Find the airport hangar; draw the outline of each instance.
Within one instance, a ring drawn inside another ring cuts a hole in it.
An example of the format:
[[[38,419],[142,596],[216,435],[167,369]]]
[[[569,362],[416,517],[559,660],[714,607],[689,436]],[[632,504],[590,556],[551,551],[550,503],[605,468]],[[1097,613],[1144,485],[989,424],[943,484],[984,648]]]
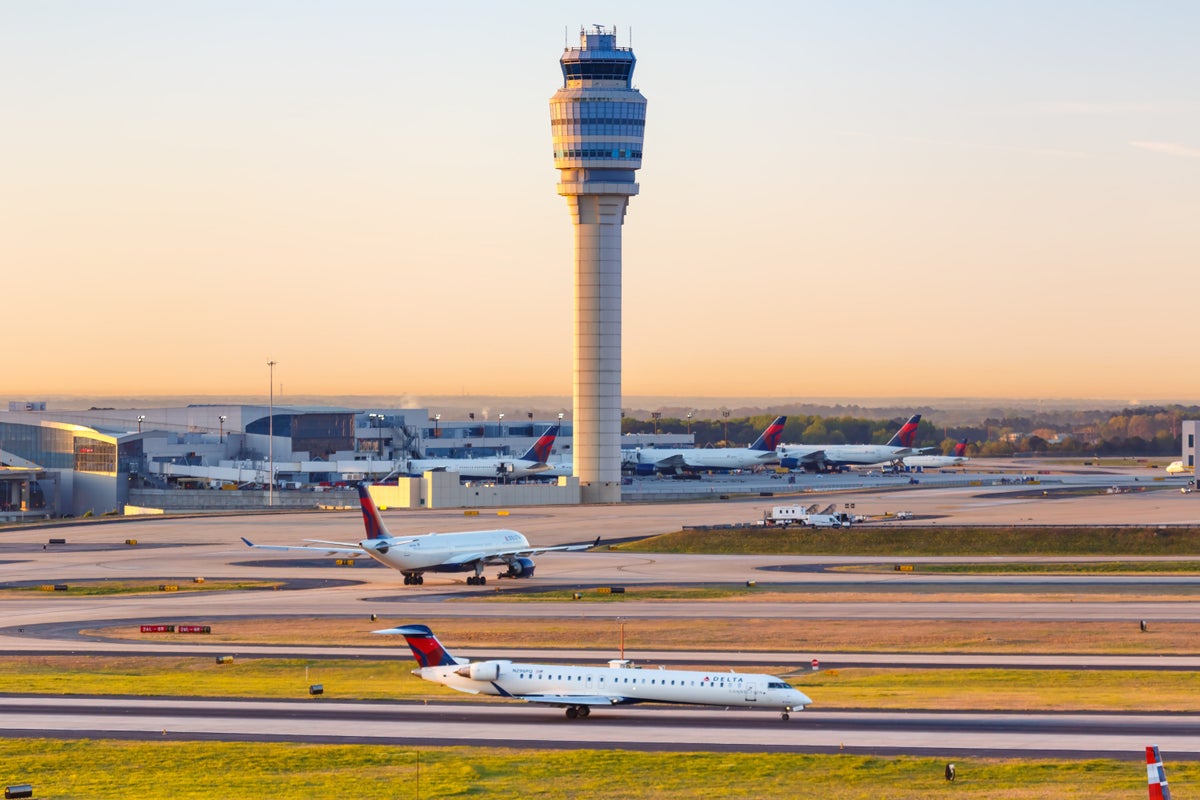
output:
[[[206,509],[309,508],[353,499],[350,494],[321,496],[339,483],[362,480],[398,482],[382,501],[397,507],[579,503],[577,481],[563,480],[562,485],[533,485],[516,487],[460,486],[457,477],[447,473],[408,479],[404,461],[415,456],[460,458],[521,455],[552,425],[562,425],[551,456],[570,462],[572,443],[571,423],[562,419],[505,421],[502,415],[492,420],[446,420],[424,408],[360,409],[342,407],[238,404],[201,404],[178,407],[51,409],[42,401],[9,403],[9,411],[0,411],[0,521],[124,513],[144,509]],[[691,446],[694,437],[679,434],[625,436],[625,446]],[[195,489],[180,497],[181,488]]]

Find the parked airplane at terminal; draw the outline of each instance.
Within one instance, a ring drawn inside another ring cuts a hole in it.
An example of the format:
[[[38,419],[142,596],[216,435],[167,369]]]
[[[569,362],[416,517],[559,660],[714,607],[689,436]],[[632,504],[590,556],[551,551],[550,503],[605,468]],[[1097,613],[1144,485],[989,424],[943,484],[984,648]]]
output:
[[[802,468],[820,471],[854,465],[864,466],[894,461],[913,453],[912,447],[921,418],[919,413],[909,418],[894,436],[884,445],[828,445],[814,444],[778,445],[779,465],[791,469]]]
[[[971,459],[965,455],[968,440],[965,438],[956,444],[952,455],[932,455],[920,454],[902,457],[905,466],[927,468],[936,468],[962,465]]]
[[[410,475],[420,475],[428,471],[443,471],[459,473],[460,477],[482,479],[502,477],[512,479],[537,475],[551,469],[548,461],[551,449],[560,429],[560,425],[552,425],[521,457],[442,458],[400,459],[400,471]]]
[[[787,417],[779,416],[769,425],[749,448],[689,448],[679,449],[657,448],[640,448],[622,453],[622,469],[646,475],[661,472],[744,469],[775,464],[779,460],[776,452]]]
[[[1172,462],[1167,466],[1165,471],[1170,475],[1184,474],[1192,471],[1193,467],[1185,467],[1185,466],[1182,460]]]
[[[483,585],[487,582],[482,570],[489,565],[508,565],[508,571],[498,574],[500,578],[532,578],[536,567],[531,557],[547,551],[584,550],[599,543],[599,536],[593,545],[572,545],[534,548],[521,533],[505,529],[461,532],[433,533],[395,537],[388,531],[365,483],[358,487],[367,538],[356,544],[318,540],[304,540],[325,546],[293,546],[257,545],[242,536],[243,541],[252,548],[270,550],[319,552],[326,555],[349,557],[366,555],[391,568],[402,571],[405,585],[422,585],[424,572],[475,572],[467,578],[468,585]]]
[[[811,703],[811,699],[776,676],[748,673],[636,668],[627,660],[611,660],[608,667],[552,665],[496,660],[476,662],[450,655],[426,625],[407,625],[374,633],[404,635],[418,665],[413,675],[467,693],[505,697],[565,708],[568,719],[589,716],[590,708],[651,702],[658,703],[775,708],[786,721],[793,710],[801,710]]]
[[[1165,770],[1158,746],[1146,746],[1146,757],[1149,800],[1171,800],[1171,795],[1165,775]]]

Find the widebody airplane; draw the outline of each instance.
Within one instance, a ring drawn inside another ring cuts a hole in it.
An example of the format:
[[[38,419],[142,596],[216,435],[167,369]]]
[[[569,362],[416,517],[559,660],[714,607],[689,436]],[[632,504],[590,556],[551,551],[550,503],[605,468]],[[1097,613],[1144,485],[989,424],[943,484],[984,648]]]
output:
[[[411,625],[374,632],[404,636],[419,667],[412,673],[425,680],[444,685],[466,693],[504,697],[564,708],[569,719],[589,716],[590,708],[643,703],[662,703],[779,709],[785,721],[793,710],[803,710],[812,700],[776,676],[748,673],[635,668],[626,660],[610,661],[608,667],[524,663],[505,660],[471,661],[450,655],[426,625]]]
[[[901,457],[904,465],[910,467],[933,468],[960,466],[970,460],[965,454],[968,440],[964,438],[957,443],[951,455],[920,454]]]
[[[512,479],[540,475],[550,469],[548,462],[551,449],[560,429],[560,425],[553,425],[520,457],[443,458],[399,459],[400,471],[410,475],[420,475],[430,471],[442,471],[458,473],[461,477],[477,479],[499,478]]]
[[[424,572],[474,572],[467,579],[468,585],[486,585],[483,569],[489,565],[507,565],[508,570],[496,576],[502,578],[532,578],[536,567],[531,556],[550,551],[584,550],[599,543],[599,538],[592,544],[540,547],[531,546],[524,535],[508,529],[436,533],[394,537],[387,529],[366,485],[360,483],[358,488],[367,538],[357,543],[305,540],[323,546],[295,546],[257,545],[242,537],[244,542],[252,548],[280,551],[318,552],[328,556],[352,557],[366,555],[386,566],[401,571],[406,585],[422,585]]]
[[[770,424],[750,447],[746,448],[644,448],[623,452],[621,469],[647,475],[659,472],[674,472],[712,470],[750,469],[755,467],[772,465],[778,462],[778,456],[776,452],[787,417],[779,416]]]
[[[847,466],[864,466],[896,461],[914,452],[912,448],[921,418],[921,414],[915,414],[908,419],[894,436],[885,445],[858,445],[814,444],[778,445],[779,466],[790,469],[804,468],[820,471]]]

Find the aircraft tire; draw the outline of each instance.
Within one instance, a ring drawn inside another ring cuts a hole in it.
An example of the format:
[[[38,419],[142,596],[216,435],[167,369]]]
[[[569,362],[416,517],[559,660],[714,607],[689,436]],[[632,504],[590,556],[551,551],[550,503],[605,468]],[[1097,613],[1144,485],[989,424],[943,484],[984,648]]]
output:
[[[782,720],[786,722],[790,719],[790,717],[789,713],[785,711],[786,712],[782,712],[781,716]]]
[[[579,717],[584,718],[588,717],[590,714],[590,708],[586,706],[578,706],[578,713]]]
[[[418,585],[423,585],[424,581],[423,575],[417,575],[414,579],[414,583]]]
[[[574,706],[567,706],[565,713],[566,717],[571,720],[577,719],[579,715],[579,709]]]
[[[477,584],[483,586],[481,585],[486,585],[487,579],[485,575],[480,575],[477,579]]]
[[[412,585],[413,581],[413,576],[405,573],[404,578],[404,585]]]

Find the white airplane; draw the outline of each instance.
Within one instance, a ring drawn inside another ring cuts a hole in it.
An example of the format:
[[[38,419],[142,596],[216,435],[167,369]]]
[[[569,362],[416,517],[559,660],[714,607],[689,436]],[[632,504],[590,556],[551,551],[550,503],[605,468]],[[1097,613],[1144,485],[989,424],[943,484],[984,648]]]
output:
[[[801,710],[811,703],[811,699],[776,676],[748,673],[635,668],[626,660],[611,660],[608,667],[554,665],[495,660],[473,662],[450,655],[426,625],[407,625],[374,633],[404,635],[418,666],[413,675],[467,693],[505,697],[565,708],[568,719],[589,716],[590,708],[651,702],[657,703],[778,708],[785,721],[793,710]]]
[[[521,457],[442,458],[399,459],[400,471],[410,475],[420,475],[430,471],[454,472],[465,478],[483,479],[496,478],[515,479],[539,474],[551,469],[547,462],[551,449],[560,429],[560,425],[552,425]]]
[[[499,574],[498,578],[532,578],[536,567],[531,557],[549,551],[584,550],[599,544],[599,536],[594,544],[545,547],[532,547],[523,534],[508,529],[436,533],[395,537],[388,531],[365,483],[358,486],[367,538],[355,544],[320,540],[304,540],[325,546],[292,546],[258,545],[243,537],[243,541],[252,548],[280,551],[296,551],[319,552],[325,555],[348,557],[367,555],[378,562],[403,573],[405,585],[423,585],[423,572],[474,572],[466,581],[468,585],[486,585],[486,577],[482,574],[485,566],[505,564],[509,570]]]
[[[1149,800],[1171,800],[1171,795],[1165,774],[1165,770],[1158,746],[1145,746]]]
[[[775,464],[779,459],[776,451],[787,417],[779,416],[769,425],[749,448],[686,448],[682,449],[644,448],[622,452],[622,469],[644,475],[660,472],[674,472],[716,469],[723,470],[744,469]]]
[[[1185,467],[1183,461],[1180,460],[1171,462],[1166,468],[1166,473],[1171,475],[1184,474],[1192,471],[1192,467]]]
[[[921,454],[903,457],[902,460],[905,465],[911,467],[934,468],[959,466],[970,460],[965,454],[968,440],[964,438],[956,444],[952,455]]]
[[[912,448],[921,418],[920,413],[910,417],[893,437],[885,445],[778,445],[779,465],[788,469],[811,468],[819,471],[853,465],[873,465],[897,460],[914,452]]]

